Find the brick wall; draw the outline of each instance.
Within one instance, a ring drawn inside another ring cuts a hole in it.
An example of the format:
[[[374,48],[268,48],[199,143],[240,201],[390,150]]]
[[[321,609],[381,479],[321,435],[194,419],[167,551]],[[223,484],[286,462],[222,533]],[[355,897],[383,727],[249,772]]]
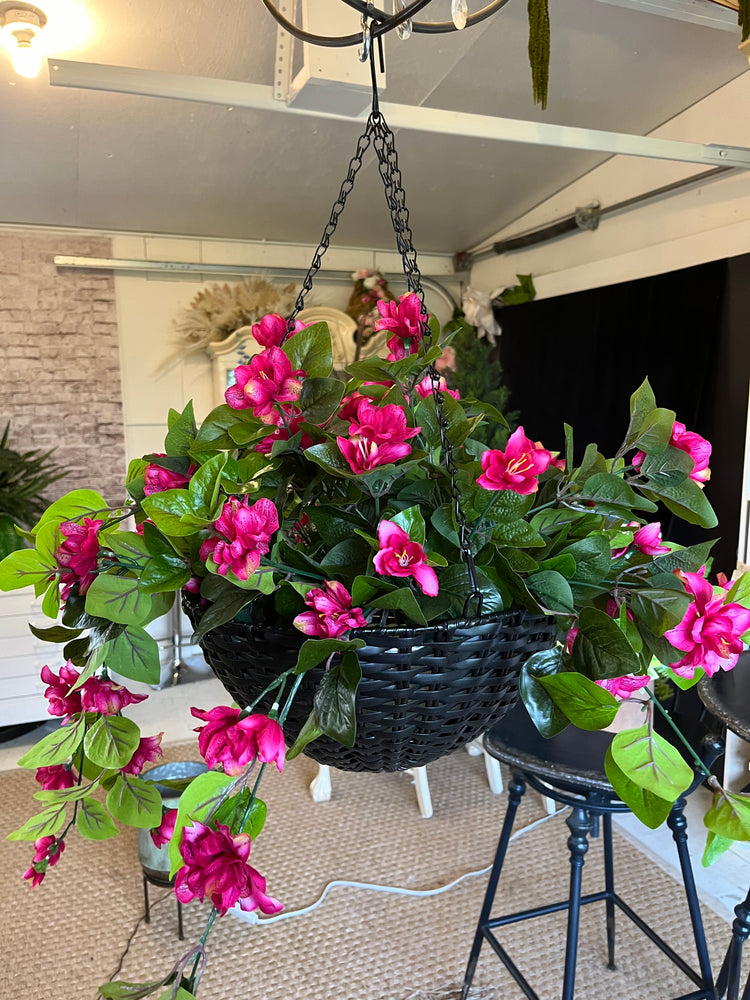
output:
[[[0,230],[0,428],[11,422],[11,445],[18,450],[54,448],[57,461],[70,470],[66,477],[46,492],[50,499],[77,487],[97,488],[111,502],[122,500],[125,463],[125,449],[114,278],[110,272],[57,269],[52,260],[56,254],[111,257],[111,241],[104,238],[42,233],[27,230]]]

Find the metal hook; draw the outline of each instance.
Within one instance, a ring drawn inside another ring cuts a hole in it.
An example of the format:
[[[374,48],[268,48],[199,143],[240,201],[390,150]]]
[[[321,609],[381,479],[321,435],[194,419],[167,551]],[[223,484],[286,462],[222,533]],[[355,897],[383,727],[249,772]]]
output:
[[[370,54],[371,42],[371,31],[367,21],[367,18],[363,15],[361,19],[362,31],[362,45],[358,50],[358,55],[360,62],[365,63],[368,59]]]

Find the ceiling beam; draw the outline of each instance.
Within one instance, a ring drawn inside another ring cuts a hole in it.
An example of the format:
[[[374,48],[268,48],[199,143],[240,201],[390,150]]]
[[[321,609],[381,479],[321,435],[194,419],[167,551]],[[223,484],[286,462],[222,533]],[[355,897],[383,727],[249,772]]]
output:
[[[750,169],[750,149],[731,145],[693,143],[576,127],[381,102],[380,110],[391,127],[457,137],[520,143],[694,163],[706,166],[728,166]],[[272,86],[67,60],[49,59],[50,83],[57,86],[106,91],[139,96],[146,96],[317,117],[348,122],[364,121],[364,115],[352,117],[340,113],[292,107],[275,99]]]

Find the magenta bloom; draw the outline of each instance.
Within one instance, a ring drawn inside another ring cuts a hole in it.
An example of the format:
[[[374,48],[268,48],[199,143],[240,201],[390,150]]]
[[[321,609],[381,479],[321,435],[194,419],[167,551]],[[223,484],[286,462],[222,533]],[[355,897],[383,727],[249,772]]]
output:
[[[406,441],[420,432],[420,427],[408,428],[404,408],[392,403],[381,407],[374,406],[368,399],[364,398],[358,402],[355,416],[350,423],[348,439],[340,436],[336,439],[340,450],[353,471],[358,474],[365,473],[380,465],[391,463],[407,456],[411,451],[411,446]]]
[[[85,517],[82,524],[72,521],[60,523],[59,529],[63,536],[63,541],[55,552],[55,558],[59,566],[64,571],[60,573],[60,582],[64,584],[61,594],[61,599],[64,604],[76,582],[79,586],[79,593],[84,596],[96,575],[98,556],[100,548],[98,533],[103,521]]]
[[[139,775],[146,764],[154,761],[162,756],[161,741],[163,735],[163,731],[155,736],[149,737],[142,737],[131,759],[126,765],[121,768],[122,772],[134,775]]]
[[[178,811],[176,808],[165,810],[160,825],[150,831],[150,835],[155,847],[160,848],[167,844],[171,839],[174,832]]]
[[[551,452],[543,448],[539,442],[534,443],[526,437],[523,427],[519,427],[510,437],[505,450],[487,450],[481,456],[483,474],[476,479],[478,484],[488,490],[511,490],[524,496],[536,492],[538,488],[538,476],[548,469],[553,460],[553,456]]]
[[[137,704],[147,699],[147,695],[134,694],[125,687],[110,680],[91,677],[81,686],[81,703],[83,711],[96,712],[105,715],[116,715],[121,712],[123,708],[131,704]]]
[[[195,898],[202,900],[208,897],[221,916],[238,903],[241,909],[248,911],[258,909],[267,914],[279,912],[282,908],[281,903],[265,894],[266,881],[248,862],[251,845],[250,835],[243,833],[233,835],[227,826],[218,823],[214,830],[196,821],[192,826],[184,828],[180,850],[185,863],[176,876],[175,892],[180,902],[186,903]]]
[[[704,438],[695,432],[687,431],[685,425],[675,420],[669,443],[670,445],[687,453],[693,461],[694,465],[689,478],[701,484],[705,483],[710,477],[710,470],[708,466],[713,446]],[[637,452],[632,459],[634,468],[639,469],[645,457],[644,452]]]
[[[60,859],[66,843],[62,839],[58,840],[53,836],[45,836],[35,841],[34,845],[35,851],[30,868],[24,873],[23,878],[32,882],[32,887],[36,887],[43,881],[48,867],[54,867]]]
[[[377,307],[381,317],[374,324],[374,331],[389,330],[393,336],[386,343],[395,360],[399,360],[410,354],[417,353],[422,334],[423,323],[427,321],[421,301],[414,292],[400,296],[398,303],[388,300],[378,300]]]
[[[255,450],[264,454],[270,454],[273,445],[278,441],[287,441],[300,430],[300,416],[294,416],[290,414],[287,419],[289,429],[282,425],[277,426],[271,434],[263,438],[259,443],[255,445]],[[311,437],[303,430],[299,445],[300,449],[304,450],[313,444]]]
[[[156,493],[188,486],[191,477],[196,467],[191,465],[186,475],[164,468],[155,463],[151,463],[146,468],[144,472],[145,483],[144,488],[144,495],[149,496]]]
[[[432,378],[427,374],[419,383],[415,385],[415,390],[421,398],[427,398],[432,396]],[[447,393],[455,399],[460,401],[460,392],[457,390],[452,390],[448,388],[447,383],[444,376],[440,376],[437,386],[438,391]]]
[[[249,365],[240,365],[235,370],[236,384],[228,388],[225,393],[225,399],[228,405],[234,409],[244,409],[251,408],[254,416],[265,423],[278,424],[281,418],[274,406],[295,401],[300,397],[302,389],[301,379],[305,372],[292,372],[291,365],[285,353],[278,347],[270,347],[252,358]]]
[[[191,715],[206,722],[205,726],[197,728],[200,753],[211,769],[220,763],[228,775],[237,776],[257,757],[263,763],[275,762],[280,772],[284,766],[285,748],[282,727],[274,720],[262,715],[251,715],[240,719],[240,709],[224,706],[217,706],[207,712],[191,707]]]
[[[715,598],[713,588],[702,574],[676,571],[686,590],[694,598],[681,623],[665,633],[665,638],[674,646],[687,654],[678,662],[669,666],[677,675],[692,679],[695,669],[702,668],[710,676],[720,669],[729,670],[734,667],[743,648],[742,636],[750,629],[750,611],[738,604],[726,601],[726,593]]]
[[[655,522],[643,526],[634,533],[633,539],[633,543],[638,550],[644,554],[656,556],[670,551],[669,547],[662,544],[661,529],[660,522]]]
[[[41,785],[43,790],[58,790],[70,788],[75,784],[76,778],[75,774],[72,769],[63,765],[51,765],[53,766],[41,767],[36,770],[35,779]]]
[[[230,570],[240,580],[246,580],[258,569],[262,555],[268,552],[270,538],[279,527],[278,513],[272,501],[262,498],[251,505],[247,496],[242,501],[234,497],[224,504],[221,514],[213,526],[216,536],[203,542],[200,549],[200,559],[212,558],[220,575],[226,576]]]
[[[49,702],[48,714],[68,718],[82,712],[81,693],[81,688],[73,692],[70,690],[79,678],[79,674],[69,659],[60,669],[58,676],[46,664],[41,671],[41,680],[48,685],[44,692],[44,696]]]
[[[335,581],[326,581],[324,585],[325,589],[312,589],[305,595],[305,603],[314,610],[299,614],[292,623],[305,634],[325,638],[336,638],[353,628],[364,627],[366,623],[361,608],[352,608],[352,597],[342,583]]]
[[[648,685],[650,679],[648,675],[642,676],[630,674],[619,677],[601,680],[597,680],[595,683],[605,689],[616,698],[627,699],[636,691]]]
[[[264,348],[273,347],[280,347],[286,335],[288,323],[280,314],[272,313],[261,318],[260,322],[252,325],[252,335],[258,344]],[[305,325],[296,320],[291,336],[303,329]]]
[[[439,591],[438,581],[435,571],[426,563],[424,550],[421,544],[412,541],[407,533],[393,521],[383,520],[378,527],[378,535],[380,550],[374,557],[374,568],[379,575],[399,577],[412,576],[425,596],[436,596]]]
[[[363,436],[352,439],[340,437],[336,439],[340,450],[353,472],[359,475],[368,473],[379,466],[395,462],[407,456],[411,451],[411,446],[405,443],[380,445]]]

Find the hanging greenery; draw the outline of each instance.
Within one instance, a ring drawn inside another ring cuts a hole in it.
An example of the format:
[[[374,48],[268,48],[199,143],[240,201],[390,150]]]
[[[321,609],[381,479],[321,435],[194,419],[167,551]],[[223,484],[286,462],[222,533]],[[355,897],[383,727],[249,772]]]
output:
[[[534,102],[540,104],[542,109],[546,110],[549,78],[550,44],[550,25],[548,5],[548,0],[528,0],[527,8],[529,31],[528,52],[532,76],[533,96]],[[748,3],[748,0],[740,0],[741,3]]]
[[[738,11],[738,23],[741,28],[741,42],[745,42],[750,35],[750,0],[739,0]]]

